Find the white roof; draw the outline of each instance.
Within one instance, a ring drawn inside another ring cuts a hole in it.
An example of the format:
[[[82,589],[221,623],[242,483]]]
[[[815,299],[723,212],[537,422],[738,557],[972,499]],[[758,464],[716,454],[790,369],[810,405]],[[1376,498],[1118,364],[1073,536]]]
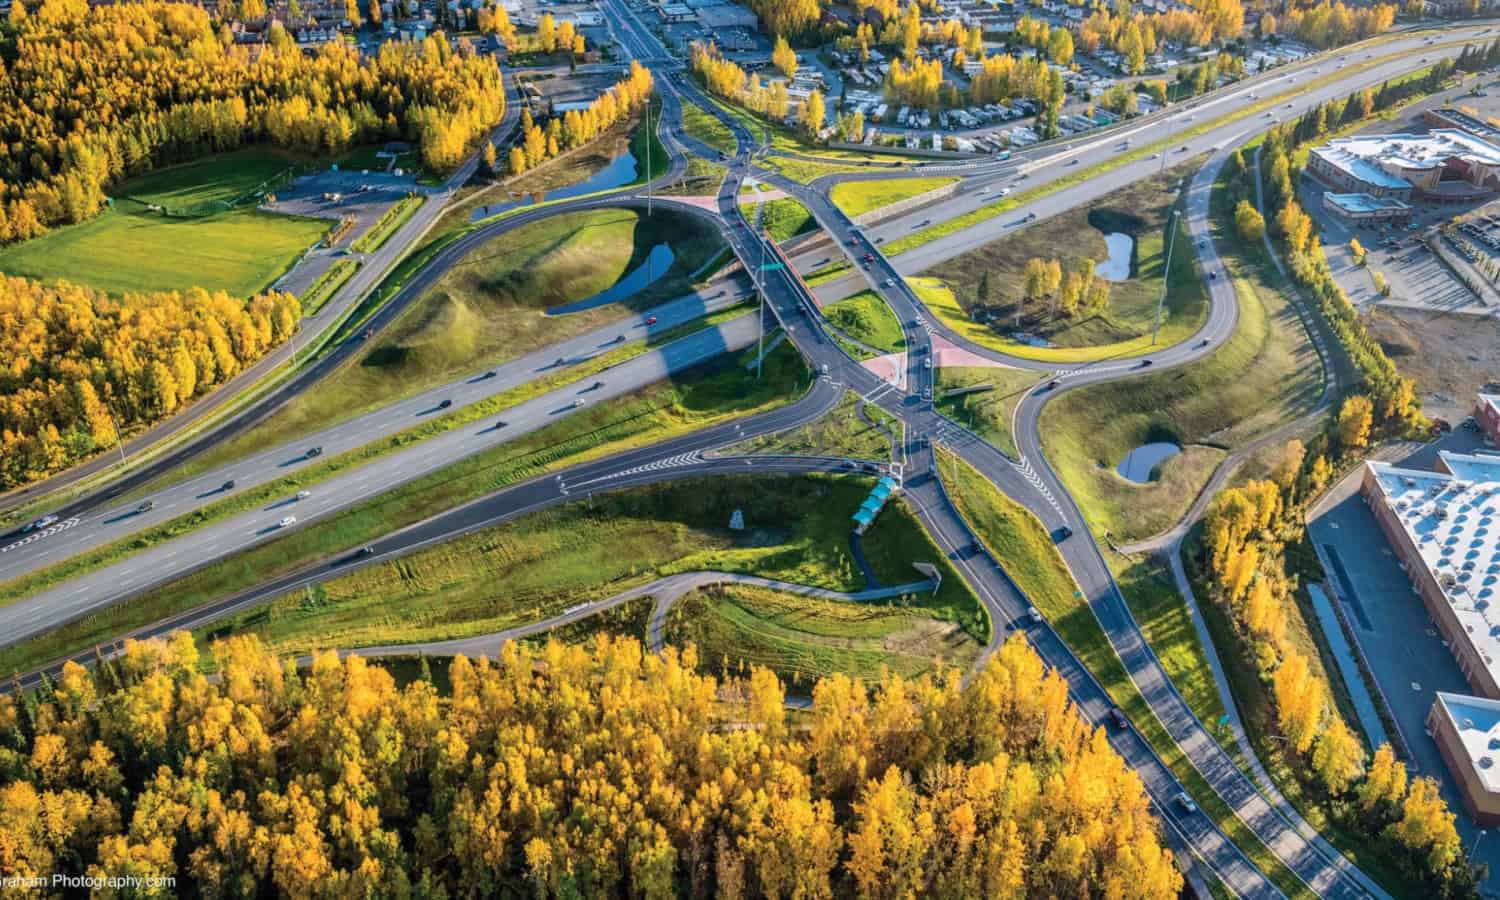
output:
[[[1381,462],[1366,463],[1377,479],[1381,491],[1429,571],[1440,584],[1467,639],[1487,668],[1500,679],[1500,456],[1462,454],[1444,451],[1438,457],[1451,474],[1395,467]]]
[[[1426,134],[1401,133],[1357,136],[1335,139],[1312,151],[1327,162],[1368,183],[1391,188],[1410,187],[1409,182],[1389,172],[1382,164],[1403,170],[1424,170],[1442,167],[1447,160],[1457,158],[1487,166],[1500,166],[1500,148],[1479,137],[1457,129],[1435,129]]]
[[[1500,702],[1478,697],[1436,692],[1437,705],[1449,719],[1465,749],[1471,768],[1487,792],[1500,792]]]

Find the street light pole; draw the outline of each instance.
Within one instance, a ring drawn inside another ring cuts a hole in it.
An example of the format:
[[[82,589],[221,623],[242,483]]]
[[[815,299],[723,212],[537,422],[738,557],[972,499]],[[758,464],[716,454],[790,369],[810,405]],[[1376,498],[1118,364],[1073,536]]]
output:
[[[1472,861],[1473,857],[1476,852],[1480,842],[1487,833],[1487,829],[1479,829],[1474,843],[1471,847],[1466,857],[1466,863]]]
[[[1177,230],[1176,224],[1179,211],[1174,208],[1169,226],[1171,230],[1163,275],[1163,283],[1153,321],[1152,338],[1151,342],[1152,346],[1156,346],[1165,299],[1170,281],[1170,268],[1175,237]]]
[[[104,405],[111,420],[112,427],[116,439],[117,449],[120,455],[122,468],[127,465],[127,459],[123,446],[121,434],[118,428],[117,422],[112,409],[112,405],[106,401]]]

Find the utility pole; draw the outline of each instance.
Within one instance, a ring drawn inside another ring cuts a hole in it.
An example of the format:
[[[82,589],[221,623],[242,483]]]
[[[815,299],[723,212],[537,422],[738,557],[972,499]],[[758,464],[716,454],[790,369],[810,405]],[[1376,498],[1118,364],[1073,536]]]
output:
[[[645,175],[647,179],[646,188],[648,207],[648,216],[652,215],[652,200],[651,185],[652,179],[651,156],[651,147],[653,130],[651,126],[651,111],[652,101],[648,95],[644,121],[645,132],[646,164]]]
[[[1165,267],[1163,271],[1163,283],[1153,321],[1152,338],[1151,345],[1156,346],[1165,299],[1170,281],[1170,268],[1177,227],[1178,210],[1174,209],[1169,225],[1171,232],[1169,236],[1169,240]]]
[[[763,229],[758,236],[758,241],[760,253],[760,262],[754,282],[758,292],[758,338],[757,342],[758,352],[756,364],[756,377],[758,381],[761,376],[764,354],[763,342],[764,338],[764,320],[765,298],[764,282],[765,260],[765,243],[767,236]],[[759,213],[759,207],[757,207],[757,218]]]
[[[120,455],[122,468],[127,465],[127,459],[123,446],[122,439],[111,404],[105,401],[106,410],[111,420],[112,427],[116,440],[117,448]]]

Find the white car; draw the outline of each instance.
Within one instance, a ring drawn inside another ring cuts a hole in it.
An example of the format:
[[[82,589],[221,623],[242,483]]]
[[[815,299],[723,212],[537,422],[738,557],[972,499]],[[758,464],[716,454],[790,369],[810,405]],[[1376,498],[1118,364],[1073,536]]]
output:
[[[278,524],[278,528],[285,528],[295,524],[297,520],[295,516],[288,516],[281,519]]]
[[[888,288],[894,287],[895,283],[893,279],[886,279],[884,282],[884,286]]]
[[[44,515],[26,526],[22,532],[30,532],[46,528],[58,521],[58,516],[54,515]]]
[[[1191,815],[1197,812],[1197,806],[1190,796],[1185,792],[1179,792],[1174,799],[1175,803],[1186,813]]]
[[[580,397],[574,400],[572,404],[573,408],[582,408],[585,404],[585,399]]]
[[[310,496],[310,491],[306,490],[301,490],[295,495],[295,499],[300,501],[306,499]]]

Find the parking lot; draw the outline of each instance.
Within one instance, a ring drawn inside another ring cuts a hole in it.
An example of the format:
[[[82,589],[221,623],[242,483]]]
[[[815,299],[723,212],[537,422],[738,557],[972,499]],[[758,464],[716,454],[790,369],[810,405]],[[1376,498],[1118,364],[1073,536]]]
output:
[[[1371,661],[1376,681],[1412,758],[1406,762],[1413,774],[1431,775],[1441,782],[1445,799],[1458,814],[1457,827],[1469,847],[1477,830],[1463,813],[1463,807],[1434,741],[1427,735],[1424,722],[1437,690],[1469,694],[1469,687],[1358,490],[1363,469],[1348,475],[1313,512],[1308,524],[1308,534],[1324,562],[1326,579],[1366,658]],[[1440,449],[1465,453],[1484,448],[1478,434],[1458,428],[1439,441],[1388,460],[1404,467],[1432,469]],[[1475,860],[1488,862],[1492,872],[1500,872],[1500,842],[1481,843]]]

